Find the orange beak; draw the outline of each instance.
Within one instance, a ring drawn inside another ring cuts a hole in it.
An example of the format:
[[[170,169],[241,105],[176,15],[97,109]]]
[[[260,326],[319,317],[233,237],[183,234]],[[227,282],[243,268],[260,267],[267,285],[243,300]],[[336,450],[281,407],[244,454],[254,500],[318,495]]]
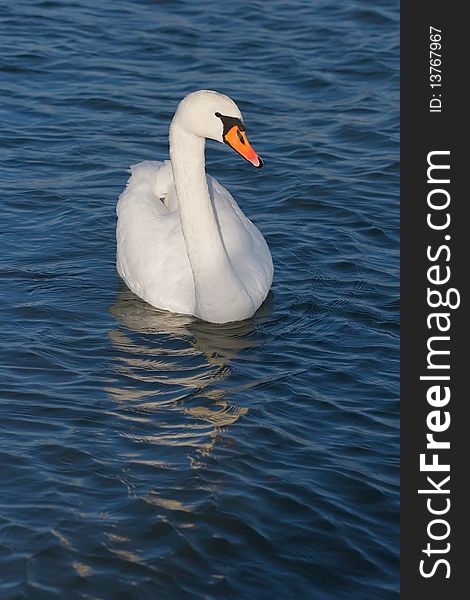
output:
[[[257,168],[261,168],[263,165],[262,159],[257,154],[248,141],[245,132],[240,130],[239,125],[234,125],[223,137],[224,141],[229,145],[237,152]]]

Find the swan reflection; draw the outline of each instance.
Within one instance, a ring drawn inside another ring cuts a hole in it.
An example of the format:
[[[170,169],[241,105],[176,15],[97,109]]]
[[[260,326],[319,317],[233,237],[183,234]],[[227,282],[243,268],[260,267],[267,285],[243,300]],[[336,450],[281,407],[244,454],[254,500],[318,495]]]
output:
[[[256,329],[270,313],[270,301],[265,303],[254,319],[221,325],[216,325],[198,320],[191,316],[174,314],[156,309],[138,298],[122,284],[110,312],[121,325],[109,333],[115,353],[113,362],[115,376],[107,391],[120,406],[126,409],[126,418],[140,422],[145,421],[153,414],[159,413],[160,419],[152,421],[152,431],[139,432],[139,440],[167,446],[192,446],[206,452],[212,447],[220,429],[233,424],[248,410],[229,401],[223,383],[231,373],[231,362],[236,357],[241,360],[244,352],[260,345],[262,340]]]

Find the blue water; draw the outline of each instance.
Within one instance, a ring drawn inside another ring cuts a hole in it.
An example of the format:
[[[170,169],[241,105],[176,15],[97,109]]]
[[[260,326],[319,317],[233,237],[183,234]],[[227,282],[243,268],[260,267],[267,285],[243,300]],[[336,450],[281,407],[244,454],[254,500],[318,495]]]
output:
[[[246,599],[381,600],[398,598],[398,7],[397,1],[172,1],[12,0],[0,4],[1,320],[0,375],[0,595],[1,599]],[[267,238],[276,267],[272,293],[253,319],[222,327],[154,310],[127,291],[115,272],[115,202],[127,179],[127,166],[146,159],[166,159],[168,125],[178,101],[190,90],[212,88],[234,97],[244,114],[249,138],[266,163],[259,172],[225,146],[211,142],[207,149],[207,169],[230,191]]]

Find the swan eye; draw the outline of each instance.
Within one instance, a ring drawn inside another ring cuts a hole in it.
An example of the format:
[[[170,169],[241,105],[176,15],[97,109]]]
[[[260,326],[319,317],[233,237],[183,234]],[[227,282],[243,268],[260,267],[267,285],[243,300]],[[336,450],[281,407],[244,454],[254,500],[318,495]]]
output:
[[[216,111],[215,116],[220,118],[222,116],[218,111],[217,113]]]
[[[241,133],[239,129],[237,129],[237,136],[240,141],[243,145],[245,145],[245,141],[244,138]]]

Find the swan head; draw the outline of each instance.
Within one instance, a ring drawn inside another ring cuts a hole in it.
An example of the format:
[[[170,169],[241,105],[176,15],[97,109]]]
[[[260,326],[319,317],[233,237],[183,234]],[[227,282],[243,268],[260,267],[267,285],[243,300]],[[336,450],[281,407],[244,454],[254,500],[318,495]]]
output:
[[[251,146],[246,135],[246,130],[242,115],[236,103],[227,96],[217,92],[208,90],[202,90],[188,94],[179,104],[170,126],[177,124],[186,131],[202,138],[210,139],[227,144],[258,169],[264,165],[262,160]]]

